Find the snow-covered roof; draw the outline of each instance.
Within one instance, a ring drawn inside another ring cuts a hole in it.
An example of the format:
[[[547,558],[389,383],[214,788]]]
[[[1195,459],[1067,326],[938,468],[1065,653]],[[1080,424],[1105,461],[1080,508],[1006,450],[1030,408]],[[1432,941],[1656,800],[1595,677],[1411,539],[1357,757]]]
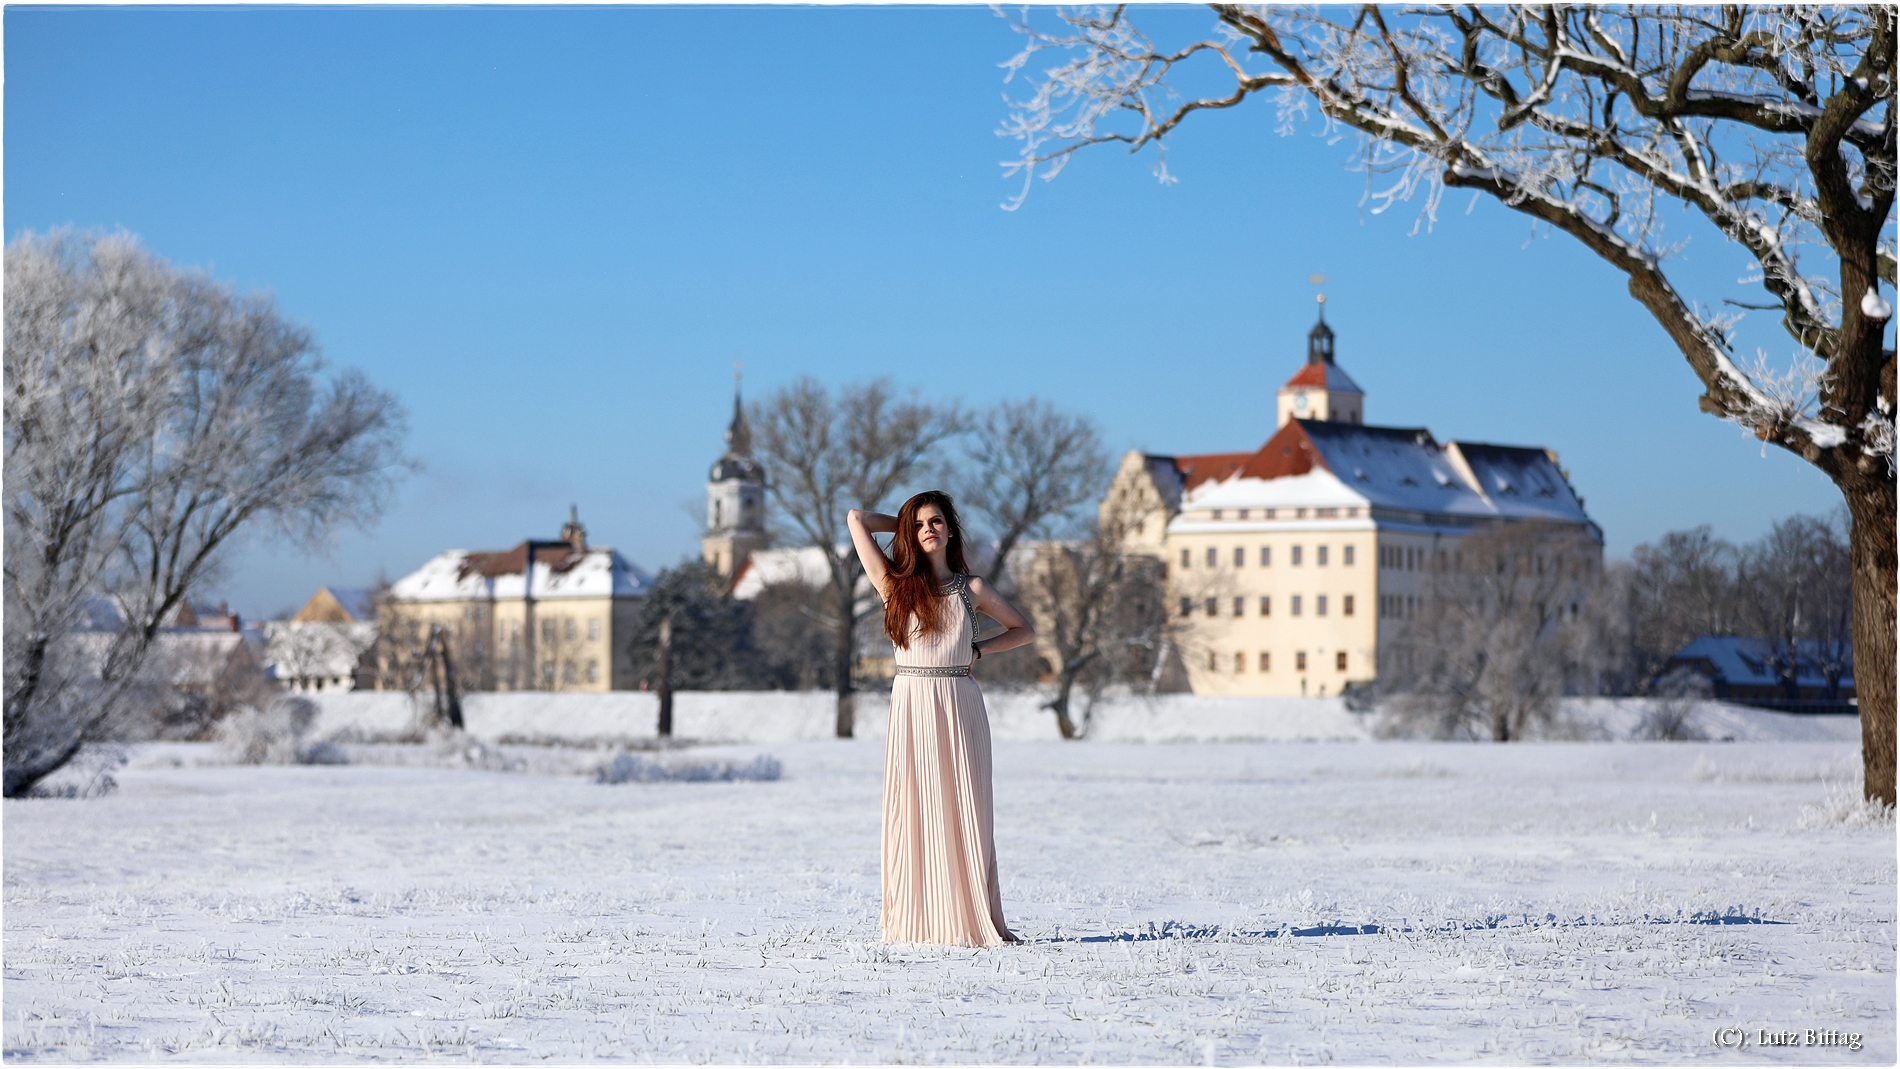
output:
[[[270,622],[263,625],[265,669],[278,681],[305,678],[350,678],[363,652],[374,643],[377,631],[374,623]]]
[[[735,599],[745,601],[753,600],[768,586],[786,583],[801,583],[808,586],[829,586],[831,575],[824,553],[816,546],[761,549],[751,554],[733,585],[732,592]],[[973,541],[966,549],[966,563],[975,575],[987,575],[994,561],[995,546]],[[872,594],[868,580],[861,575],[857,590],[861,598]],[[1011,557],[1017,562],[1024,560],[1028,551],[1020,544]],[[836,551],[842,554],[854,553],[852,546],[840,545]]]
[[[1769,643],[1759,638],[1727,635],[1702,635],[1669,659],[1671,664],[1706,662],[1720,681],[1730,686],[1776,687],[1782,684],[1775,665],[1775,651]],[[1797,647],[1797,686],[1823,687],[1826,682],[1819,665],[1821,649],[1816,643],[1807,640]],[[1841,655],[1846,664],[1839,684],[1844,688],[1853,688],[1851,650],[1844,649]]]
[[[1581,503],[1548,450],[1451,441],[1441,447],[1424,428],[1393,428],[1310,420],[1291,420],[1260,449],[1223,476],[1192,483],[1182,499],[1181,509],[1364,506],[1477,521],[1487,519],[1537,520],[1592,525]],[[1189,530],[1181,525],[1202,522],[1183,516],[1170,524],[1170,530]]]
[[[534,599],[627,598],[643,596],[652,580],[646,572],[609,547],[591,547],[579,552],[563,546],[539,546],[532,566],[531,587],[524,586],[522,562],[526,555],[525,544],[509,551],[491,552],[452,550],[439,554],[392,585],[389,595],[398,601],[520,600],[531,589]]]

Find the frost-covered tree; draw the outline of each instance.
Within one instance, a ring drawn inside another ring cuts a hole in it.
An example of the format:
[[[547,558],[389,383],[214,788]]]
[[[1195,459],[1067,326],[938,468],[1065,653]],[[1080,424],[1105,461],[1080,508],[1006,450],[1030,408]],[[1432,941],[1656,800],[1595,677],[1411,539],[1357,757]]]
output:
[[[1382,656],[1381,686],[1397,693],[1388,710],[1399,725],[1441,737],[1488,738],[1499,743],[1520,740],[1549,723],[1580,651],[1583,610],[1598,576],[1596,544],[1575,528],[1516,522],[1476,531],[1431,558],[1417,616],[1405,622],[1390,650]]]
[[[1630,293],[1661,326],[1703,384],[1700,407],[1816,465],[1840,488],[1852,519],[1853,620],[1868,798],[1894,802],[1896,581],[1893,352],[1884,345],[1892,307],[1878,283],[1895,284],[1894,206],[1896,9],[1891,6],[1538,7],[1257,7],[1218,4],[1214,36],[1164,47],[1142,34],[1122,7],[1064,12],[1058,29],[1018,20],[1028,45],[1008,64],[1013,74],[1046,52],[1057,60],[1030,77],[1032,92],[1014,106],[1003,129],[1023,142],[1013,173],[1049,177],[1087,145],[1158,146],[1196,112],[1236,107],[1264,93],[1288,130],[1313,110],[1329,128],[1356,131],[1373,211],[1416,198],[1429,221],[1447,189],[1470,190],[1570,236],[1625,275]],[[1746,250],[1755,262],[1756,301],[1698,302],[1670,275],[1664,222],[1674,208],[1699,216]],[[1776,313],[1796,352],[1792,364],[1736,353],[1732,328],[1750,307]],[[1210,66],[1226,87],[1207,96],[1177,97],[1172,83]]]
[[[312,547],[343,525],[365,525],[380,514],[399,467],[402,414],[397,402],[353,371],[326,375],[309,331],[283,318],[266,294],[241,295],[202,273],[178,268],[145,251],[131,235],[61,233],[19,236],[5,251],[5,795],[15,796],[67,761],[114,716],[162,627],[191,590],[216,572],[224,551],[240,533],[270,534]],[[109,596],[123,624],[114,635],[75,635],[81,613]]]
[[[859,590],[862,568],[846,534],[845,517],[851,508],[877,510],[893,503],[894,494],[929,467],[933,449],[963,429],[963,417],[955,407],[899,398],[886,380],[841,388],[836,395],[815,380],[806,377],[780,389],[749,412],[755,445],[767,471],[768,491],[787,529],[796,531],[800,541],[824,555],[829,581],[830,612],[823,624],[831,640],[832,678],[837,694],[836,735],[853,736],[859,623],[880,607],[878,599]]]

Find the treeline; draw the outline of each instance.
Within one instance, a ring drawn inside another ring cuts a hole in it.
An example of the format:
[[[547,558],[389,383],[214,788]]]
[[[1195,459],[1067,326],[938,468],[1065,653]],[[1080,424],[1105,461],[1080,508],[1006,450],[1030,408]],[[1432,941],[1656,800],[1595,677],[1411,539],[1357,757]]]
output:
[[[1700,635],[1737,635],[1757,639],[1791,694],[1798,674],[1811,669],[1837,687],[1851,665],[1852,605],[1845,518],[1797,515],[1781,521],[1758,540],[1740,546],[1715,537],[1705,525],[1637,546],[1628,560],[1597,568],[1594,547],[1574,530],[1521,523],[1473,533],[1433,561],[1417,617],[1407,622],[1384,660],[1377,685],[1359,696],[1385,709],[1387,727],[1445,737],[1519,738],[1550,722],[1559,698],[1568,695],[1685,697],[1704,691],[1700,676],[1667,670],[1669,660]]]

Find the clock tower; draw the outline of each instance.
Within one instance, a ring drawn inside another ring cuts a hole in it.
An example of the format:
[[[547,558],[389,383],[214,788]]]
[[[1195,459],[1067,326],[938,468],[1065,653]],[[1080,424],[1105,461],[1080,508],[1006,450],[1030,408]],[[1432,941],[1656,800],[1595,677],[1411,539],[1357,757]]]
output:
[[[1276,427],[1282,427],[1292,418],[1358,424],[1363,422],[1363,393],[1344,371],[1334,363],[1334,333],[1324,320],[1324,294],[1318,297],[1320,308],[1319,320],[1308,336],[1308,350],[1305,365],[1278,391],[1278,418]]]
[[[736,382],[733,416],[725,436],[727,450],[711,468],[707,485],[706,531],[702,541],[702,558],[721,575],[731,580],[741,571],[752,553],[770,544],[765,525],[765,471],[752,456],[750,435]]]

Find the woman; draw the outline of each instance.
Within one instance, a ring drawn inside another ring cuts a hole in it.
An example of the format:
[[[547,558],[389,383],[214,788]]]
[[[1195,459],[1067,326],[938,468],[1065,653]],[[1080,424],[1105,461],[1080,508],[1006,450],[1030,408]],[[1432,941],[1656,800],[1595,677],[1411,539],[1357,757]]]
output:
[[[885,603],[885,631],[896,647],[897,674],[894,681],[887,744],[882,851],[883,896],[881,928],[883,940],[986,947],[1016,940],[1003,919],[993,836],[990,735],[982,696],[970,673],[975,659],[1034,641],[1028,622],[979,578],[967,575],[961,528],[950,496],[929,490],[908,500],[896,517],[852,509],[847,522],[863,567]],[[1004,633],[976,642],[975,614],[980,611],[1006,626]],[[875,533],[895,533],[888,559],[874,538]]]

